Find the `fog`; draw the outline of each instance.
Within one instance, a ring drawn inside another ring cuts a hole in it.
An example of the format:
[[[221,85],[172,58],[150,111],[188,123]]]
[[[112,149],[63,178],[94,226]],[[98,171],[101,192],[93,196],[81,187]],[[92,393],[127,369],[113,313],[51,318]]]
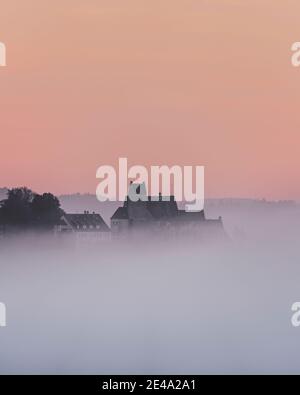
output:
[[[209,206],[206,211],[212,216],[221,210],[226,231],[230,237],[224,244],[212,240],[209,244],[181,242],[155,242],[151,240],[127,243],[114,242],[92,246],[59,243],[51,237],[33,235],[4,239],[0,243],[0,301],[7,305],[7,327],[0,329],[0,373],[117,374],[189,374],[212,373],[300,373],[300,329],[291,325],[291,305],[300,299],[300,252],[299,248],[300,220],[298,206],[263,208]]]

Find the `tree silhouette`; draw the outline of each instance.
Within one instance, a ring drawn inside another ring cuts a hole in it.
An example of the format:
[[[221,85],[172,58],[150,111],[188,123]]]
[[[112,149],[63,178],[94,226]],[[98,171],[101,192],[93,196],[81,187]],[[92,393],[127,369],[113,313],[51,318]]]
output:
[[[50,193],[45,193],[42,195],[37,194],[25,187],[20,188],[15,188],[8,191],[7,199],[3,200],[0,204],[0,216],[1,222],[7,225],[12,225],[22,227],[34,227],[36,226],[48,228],[52,228],[64,213],[60,206],[59,199]]]
[[[31,204],[32,210],[33,220],[35,224],[42,226],[54,226],[61,217],[64,211],[60,207],[60,203],[57,197],[50,193],[45,193],[41,195],[36,194],[33,199]]]
[[[20,188],[14,188],[8,191],[8,197],[1,202],[1,216],[4,223],[8,224],[24,226],[30,224],[32,216],[31,213],[31,203],[33,199],[34,195],[32,191],[25,187]]]

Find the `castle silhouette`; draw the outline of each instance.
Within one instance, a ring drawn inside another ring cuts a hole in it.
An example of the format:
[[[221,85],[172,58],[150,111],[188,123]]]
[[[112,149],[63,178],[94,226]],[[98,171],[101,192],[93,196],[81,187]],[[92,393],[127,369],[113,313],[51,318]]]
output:
[[[206,219],[204,211],[190,212],[178,209],[178,206],[174,196],[162,196],[160,193],[158,197],[147,196],[146,189],[144,184],[134,184],[132,183],[129,188],[129,192],[126,200],[124,202],[123,206],[117,209],[111,218],[111,232],[113,237],[126,237],[130,235],[157,234],[163,233],[175,236],[182,235],[199,235],[218,234],[220,235],[224,233],[222,218],[214,219]],[[132,196],[130,192],[139,198],[133,200],[129,197]]]

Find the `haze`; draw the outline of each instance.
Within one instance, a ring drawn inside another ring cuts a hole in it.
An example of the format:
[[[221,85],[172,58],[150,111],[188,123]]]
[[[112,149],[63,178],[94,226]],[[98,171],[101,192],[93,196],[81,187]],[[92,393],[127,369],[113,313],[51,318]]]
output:
[[[0,186],[28,186],[39,192],[50,191],[54,193],[96,192],[96,167],[105,164],[116,165],[119,157],[127,157],[131,165],[206,165],[206,197],[255,197],[273,199],[300,199],[299,170],[300,166],[299,135],[300,69],[291,66],[291,44],[299,40],[299,24],[300,6],[298,1],[245,0],[62,0],[58,2],[31,0],[1,0],[0,39],[7,47],[7,67],[0,70],[0,99],[1,167]]]

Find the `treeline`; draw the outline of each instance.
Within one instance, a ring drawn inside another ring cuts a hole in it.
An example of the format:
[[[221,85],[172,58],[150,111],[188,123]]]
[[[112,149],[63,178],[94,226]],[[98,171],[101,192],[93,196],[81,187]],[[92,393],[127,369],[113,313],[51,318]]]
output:
[[[59,199],[50,193],[38,194],[25,187],[20,188],[15,188],[8,190],[7,198],[0,202],[0,224],[21,227],[35,227],[52,228],[59,220],[64,213],[60,206]]]

